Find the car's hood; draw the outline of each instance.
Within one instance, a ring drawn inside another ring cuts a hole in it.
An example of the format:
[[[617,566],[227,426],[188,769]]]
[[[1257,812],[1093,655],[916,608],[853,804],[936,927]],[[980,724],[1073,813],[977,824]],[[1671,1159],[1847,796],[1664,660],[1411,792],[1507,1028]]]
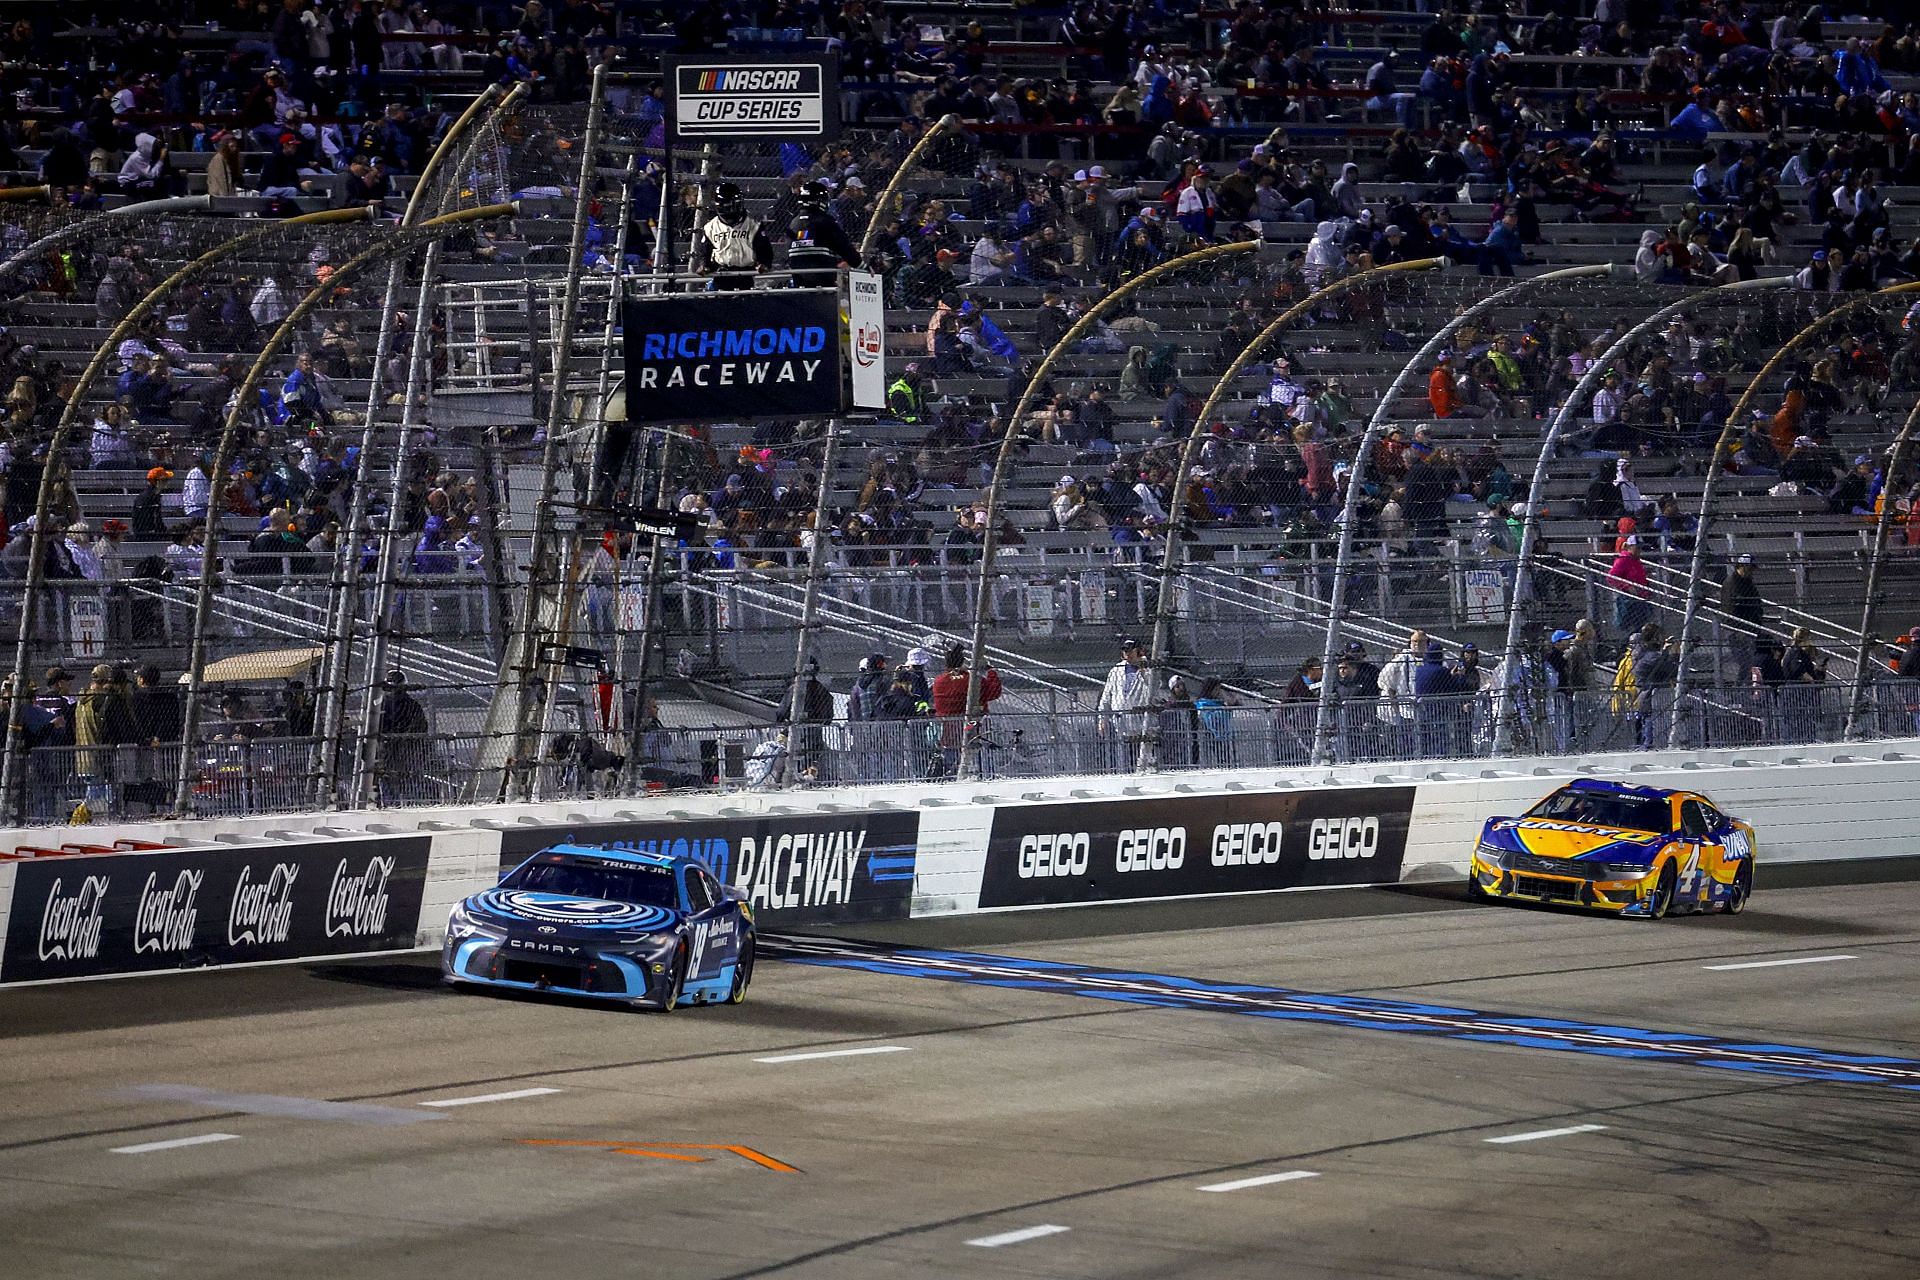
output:
[[[467,898],[462,907],[476,920],[510,928],[531,928],[554,931],[555,935],[585,934],[603,938],[611,934],[640,934],[669,930],[681,919],[681,912],[664,907],[502,888],[495,888]]]
[[[1529,853],[1539,857],[1621,862],[1648,862],[1666,842],[1665,835],[1619,828],[1541,818],[1495,818],[1485,825],[1481,842],[1503,850]]]

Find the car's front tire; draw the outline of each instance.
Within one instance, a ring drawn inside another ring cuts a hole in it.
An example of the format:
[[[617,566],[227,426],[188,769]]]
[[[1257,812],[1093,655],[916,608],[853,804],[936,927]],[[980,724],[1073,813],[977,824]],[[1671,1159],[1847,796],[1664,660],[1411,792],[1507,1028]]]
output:
[[[1646,919],[1661,919],[1667,915],[1672,905],[1677,881],[1677,875],[1674,863],[1670,860],[1663,864],[1650,900]]]
[[[1743,861],[1736,871],[1734,879],[1728,889],[1727,895],[1720,905],[1720,911],[1724,914],[1735,915],[1744,911],[1752,891],[1752,861]]]
[[[678,1007],[686,975],[688,962],[688,951],[683,943],[676,951],[669,972],[668,983],[659,1005],[660,1012],[672,1012]]]
[[[746,992],[752,976],[755,949],[753,940],[750,936],[743,940],[740,953],[736,960],[732,984],[727,997],[728,1003],[737,1005],[743,1003],[746,997]]]

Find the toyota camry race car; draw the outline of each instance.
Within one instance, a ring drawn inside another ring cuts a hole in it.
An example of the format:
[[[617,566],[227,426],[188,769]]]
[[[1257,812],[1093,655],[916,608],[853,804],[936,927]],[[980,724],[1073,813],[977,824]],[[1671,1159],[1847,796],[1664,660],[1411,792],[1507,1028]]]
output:
[[[450,983],[600,998],[670,1011],[682,1003],[742,1002],[752,975],[756,939],[751,909],[741,890],[722,884],[697,860],[603,848],[562,845],[538,853],[505,876],[497,887],[464,899],[451,911],[442,956],[442,977]]]
[[[1752,889],[1756,843],[1751,825],[1726,815],[1699,793],[1626,785],[1597,779],[1578,779],[1552,793],[1521,816],[1489,818],[1472,855],[1468,879],[1469,896],[1557,902],[1614,911],[1624,916],[1658,918],[1672,911],[1737,913],[1744,908]]]

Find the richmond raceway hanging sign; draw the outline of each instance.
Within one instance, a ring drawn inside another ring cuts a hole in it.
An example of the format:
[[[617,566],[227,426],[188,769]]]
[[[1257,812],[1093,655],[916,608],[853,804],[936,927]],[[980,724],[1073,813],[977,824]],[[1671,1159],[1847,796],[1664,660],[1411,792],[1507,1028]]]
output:
[[[37,859],[18,863],[4,952],[0,956],[0,983],[412,948],[417,940],[429,836],[282,845]]]

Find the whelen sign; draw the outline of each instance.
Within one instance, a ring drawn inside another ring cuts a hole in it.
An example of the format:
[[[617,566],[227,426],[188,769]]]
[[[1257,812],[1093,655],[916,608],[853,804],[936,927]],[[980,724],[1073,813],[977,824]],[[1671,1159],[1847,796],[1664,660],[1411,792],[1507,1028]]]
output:
[[[707,59],[668,59],[670,125],[677,142],[746,137],[769,140],[829,140],[839,135],[838,60],[828,57],[726,61]]]

